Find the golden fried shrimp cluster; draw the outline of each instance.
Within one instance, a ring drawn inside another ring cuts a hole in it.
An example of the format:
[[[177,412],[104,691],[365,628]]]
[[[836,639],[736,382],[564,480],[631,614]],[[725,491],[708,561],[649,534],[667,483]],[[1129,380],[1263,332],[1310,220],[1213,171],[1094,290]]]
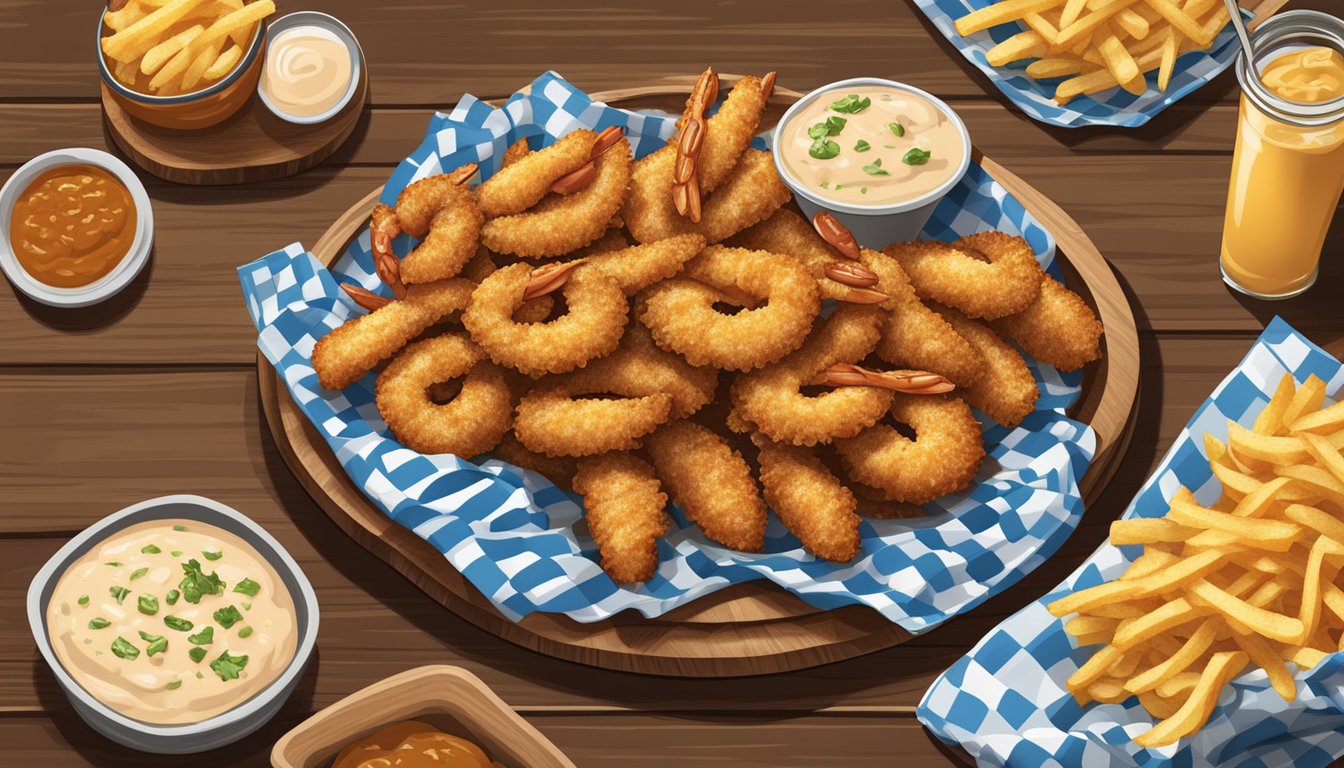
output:
[[[994,331],[955,310],[926,304],[941,264],[924,258],[925,248],[977,280],[936,296],[963,310],[985,285],[1018,285],[994,306],[995,328],[1058,360],[1090,360],[1097,341],[1055,344],[1049,334],[1058,321],[1091,312],[1076,296],[1041,275],[1030,252],[1013,240],[985,235],[955,245],[895,246],[886,253],[860,248],[836,221],[821,221],[822,236],[793,209],[769,153],[749,148],[774,78],[742,77],[711,117],[718,77],[703,75],[669,145],[636,162],[620,129],[577,130],[536,152],[521,141],[508,148],[501,171],[471,191],[474,165],[409,185],[394,206],[378,206],[370,222],[377,272],[393,289],[395,300],[351,287],[347,292],[370,312],[334,330],[314,348],[313,365],[324,388],[342,389],[390,359],[378,377],[376,404],[395,438],[417,452],[493,457],[536,472],[584,496],[588,527],[607,573],[618,582],[646,581],[658,570],[658,540],[668,531],[667,503],[676,503],[706,538],[731,549],[758,551],[764,546],[768,506],[814,556],[843,563],[859,555],[862,518],[917,515],[917,506],[968,486],[984,456],[980,427],[967,402],[1005,423],[1016,423],[1035,405],[1035,384],[1020,354]],[[405,231],[423,240],[402,259],[392,252],[392,239]],[[824,314],[823,298],[839,304]]]

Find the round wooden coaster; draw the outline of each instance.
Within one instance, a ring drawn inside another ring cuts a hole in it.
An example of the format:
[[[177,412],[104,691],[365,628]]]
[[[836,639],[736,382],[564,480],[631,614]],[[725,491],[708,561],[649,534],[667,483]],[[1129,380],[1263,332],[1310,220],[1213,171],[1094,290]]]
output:
[[[224,185],[267,181],[301,173],[331,156],[351,134],[362,116],[368,93],[367,68],[362,66],[360,81],[349,104],[332,119],[317,125],[299,125],[287,122],[271,113],[256,95],[236,114],[217,126],[198,130],[175,130],[149,124],[128,115],[113,98],[105,85],[101,89],[104,124],[113,141],[135,164],[154,175],[172,182],[194,185]]]
[[[605,668],[669,676],[714,677],[766,674],[806,668],[857,656],[903,643],[912,636],[871,609],[855,605],[825,612],[765,581],[750,582],[724,589],[652,620],[628,611],[605,621],[581,624],[562,615],[535,613],[516,623],[505,617],[432,546],[379,511],[348,478],[319,433],[303,415],[269,362],[258,354],[259,395],[268,426],[285,461],[309,493],[338,526],[369,551],[386,561],[430,596],[472,622],[514,643],[560,658]],[[1130,305],[1107,262],[1072,218],[1038,190],[977,151],[975,159],[1054,235],[1066,284],[1089,302],[1105,324],[1103,360],[1086,367],[1082,396],[1069,415],[1092,426],[1097,438],[1096,456],[1079,484],[1088,504],[1098,498],[1124,456],[1133,427],[1140,365],[1136,326]],[[332,265],[363,228],[382,189],[375,189],[338,217],[310,251],[324,264]],[[692,85],[688,82],[593,94],[596,99],[625,108],[679,109]],[[799,95],[777,91],[762,124],[772,124]]]

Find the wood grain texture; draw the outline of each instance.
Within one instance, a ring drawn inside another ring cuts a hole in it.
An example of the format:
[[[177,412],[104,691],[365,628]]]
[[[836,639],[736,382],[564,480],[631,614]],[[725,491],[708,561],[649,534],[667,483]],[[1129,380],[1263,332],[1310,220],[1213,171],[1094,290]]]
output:
[[[273,115],[257,95],[235,115],[217,126],[190,132],[162,128],[140,121],[125,112],[106,87],[101,87],[101,104],[105,127],[114,144],[140,168],[160,178],[180,184],[216,185],[264,182],[300,173],[330,157],[349,137],[361,119],[367,95],[367,67],[361,65],[359,81],[350,102],[337,115],[317,125],[295,125]]]

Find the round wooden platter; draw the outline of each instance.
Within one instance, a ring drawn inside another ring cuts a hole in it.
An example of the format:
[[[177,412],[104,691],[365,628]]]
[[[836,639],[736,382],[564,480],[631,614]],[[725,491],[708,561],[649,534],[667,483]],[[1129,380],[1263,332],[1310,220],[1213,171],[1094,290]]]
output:
[[[267,360],[258,354],[259,388],[263,409],[281,453],[302,484],[339,527],[434,598],[468,620],[512,642],[552,656],[604,668],[670,676],[717,677],[775,673],[821,665],[900,644],[912,636],[865,606],[822,611],[768,582],[760,581],[729,587],[655,619],[646,619],[629,611],[602,622],[583,624],[559,615],[535,613],[516,623],[503,616],[433,547],[380,512],[347,477],[325,442],[299,409]],[[1067,284],[1089,301],[1105,323],[1104,359],[1086,368],[1082,397],[1070,415],[1094,427],[1098,452],[1080,485],[1088,503],[1100,495],[1124,455],[1132,429],[1138,386],[1139,356],[1136,327],[1131,308],[1110,267],[1081,229],[1059,206],[993,160],[977,154],[977,160],[1055,236]],[[332,265],[364,227],[381,189],[374,190],[339,217],[311,251],[324,264]],[[680,109],[693,81],[688,78],[650,87],[593,94],[597,100],[625,108]],[[777,90],[764,123],[771,126],[799,94]]]
[[[300,125],[287,122],[271,113],[256,93],[237,113],[217,126],[196,130],[176,130],[153,125],[128,115],[112,97],[106,85],[100,87],[105,128],[115,144],[139,167],[156,176],[172,182],[191,185],[226,185],[269,181],[301,173],[331,156],[350,136],[362,116],[368,93],[367,66],[361,66],[359,83],[349,103],[337,115],[318,125]]]

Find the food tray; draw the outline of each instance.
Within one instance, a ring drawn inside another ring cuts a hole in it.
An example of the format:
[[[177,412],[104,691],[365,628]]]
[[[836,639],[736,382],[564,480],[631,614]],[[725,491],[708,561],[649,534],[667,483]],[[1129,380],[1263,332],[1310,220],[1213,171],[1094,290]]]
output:
[[[469,620],[510,641],[558,657],[603,667],[665,675],[722,676],[768,673],[809,667],[855,656],[904,642],[911,635],[866,607],[849,607],[824,611],[767,584],[744,584],[710,595],[651,620],[626,613],[587,625],[560,615],[534,612],[516,623],[503,615],[431,546],[374,507],[348,478],[324,441],[295,404],[268,361],[259,354],[258,365],[262,405],[283,456],[327,514],[360,544],[391,564],[430,595]],[[1055,235],[1067,283],[1095,306],[1107,329],[1104,361],[1087,368],[1081,398],[1070,414],[1096,431],[1097,453],[1081,484],[1085,499],[1096,498],[1116,468],[1130,435],[1139,371],[1137,335],[1128,302],[1104,259],[1072,220],[1060,208],[1010,172],[977,152],[975,159]],[[310,251],[322,264],[333,264],[367,222],[368,213],[382,189],[376,189],[341,216]],[[625,109],[679,109],[691,84],[667,84],[594,94],[593,98]],[[778,90],[762,125],[772,125],[799,94]]]

